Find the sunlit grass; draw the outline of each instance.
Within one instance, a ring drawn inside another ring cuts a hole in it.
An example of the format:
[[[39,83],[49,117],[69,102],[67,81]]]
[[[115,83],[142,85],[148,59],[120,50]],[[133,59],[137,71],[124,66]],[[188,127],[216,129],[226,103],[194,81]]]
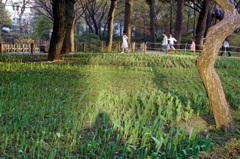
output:
[[[1,61],[0,68],[0,157],[11,158],[85,158],[136,158],[159,157],[184,158],[196,155],[201,151],[209,149],[211,145],[206,138],[198,135],[198,131],[203,130],[195,128],[187,131],[184,123],[200,115],[210,115],[206,94],[194,66],[195,57],[186,57],[151,55],[141,55],[89,54],[80,54],[72,56],[64,56],[65,61],[61,63],[28,62],[29,56],[0,56]],[[239,110],[238,89],[233,89],[239,87],[238,60],[229,62],[224,60],[218,62],[216,66],[226,91],[228,101],[233,109]],[[36,57],[41,59],[45,57]]]

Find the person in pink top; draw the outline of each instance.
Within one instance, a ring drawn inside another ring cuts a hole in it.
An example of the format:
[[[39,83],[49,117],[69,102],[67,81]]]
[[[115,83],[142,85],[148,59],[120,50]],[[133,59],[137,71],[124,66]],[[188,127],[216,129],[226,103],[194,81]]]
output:
[[[192,38],[192,42],[190,48],[190,49],[193,53],[195,56],[196,52],[195,54],[196,48],[195,40],[196,39]]]

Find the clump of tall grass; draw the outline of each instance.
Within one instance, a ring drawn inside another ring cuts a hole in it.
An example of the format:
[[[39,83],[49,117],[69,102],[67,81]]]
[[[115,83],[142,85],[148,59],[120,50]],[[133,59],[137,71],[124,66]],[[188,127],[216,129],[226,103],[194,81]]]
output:
[[[166,94],[158,90],[142,91],[137,89],[128,94],[124,91],[120,91],[118,95],[113,95],[105,90],[101,91],[95,105],[89,105],[87,109],[96,111],[94,113],[90,114],[88,120],[93,121],[96,116],[102,111],[106,112],[111,120],[114,130],[120,132],[123,141],[128,145],[129,149],[133,151],[142,148],[150,149],[152,154],[155,152],[157,156],[161,157],[172,156],[172,158],[185,157],[193,155],[197,155],[199,151],[208,149],[210,145],[206,142],[200,141],[200,140],[193,129],[190,134],[186,134],[184,127],[180,126],[181,121],[186,121],[193,117],[193,110],[190,106],[190,101],[185,105],[175,96],[170,93]],[[192,148],[194,151],[187,150],[191,144],[197,146],[198,142],[202,142],[206,146],[198,149]],[[183,142],[187,143],[183,147]]]

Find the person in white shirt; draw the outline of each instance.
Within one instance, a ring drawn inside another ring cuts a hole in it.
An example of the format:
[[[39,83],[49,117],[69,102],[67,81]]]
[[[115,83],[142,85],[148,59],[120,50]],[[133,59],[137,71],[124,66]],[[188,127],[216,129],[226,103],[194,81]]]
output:
[[[124,50],[125,48],[128,52],[129,54],[130,50],[128,48],[128,40],[127,42],[128,36],[127,38],[126,32],[123,32],[122,41],[122,50],[121,54],[125,53],[124,52]]]
[[[175,54],[177,52],[175,48],[174,47],[174,42],[178,42],[177,41],[173,36],[174,35],[170,34],[170,38],[168,39],[169,41],[170,48],[174,50]],[[167,51],[170,52],[170,50]]]
[[[168,36],[167,38],[165,31],[163,34],[163,40],[162,47],[162,51],[167,54],[168,52],[167,48],[168,42]]]
[[[228,43],[227,39],[225,39],[222,45],[222,53],[221,51],[220,56],[222,56],[224,52],[227,52],[229,57],[230,55],[231,57],[231,55],[229,51],[229,41]]]

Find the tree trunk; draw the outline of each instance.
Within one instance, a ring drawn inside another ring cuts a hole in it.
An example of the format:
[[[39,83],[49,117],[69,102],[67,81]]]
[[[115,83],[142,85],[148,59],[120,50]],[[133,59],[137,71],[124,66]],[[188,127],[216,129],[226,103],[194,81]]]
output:
[[[155,13],[155,0],[149,0],[150,14],[150,26],[151,38],[151,42],[155,43],[156,42],[155,27],[155,20],[156,16]]]
[[[74,23],[72,28],[70,32],[70,37],[71,47],[71,51],[69,52],[75,52],[75,28],[74,30],[75,26],[75,22],[76,22],[74,19]]]
[[[115,11],[117,7],[117,0],[111,0],[111,4],[108,16],[108,28],[107,41],[106,50],[107,52],[111,52],[112,48],[113,34],[114,23],[114,19]]]
[[[211,26],[212,17],[211,10],[212,9],[209,9],[208,14],[207,20],[206,23],[206,27],[204,35],[206,37],[208,30]]]
[[[178,45],[175,47],[179,49],[180,47],[182,33],[183,19],[184,2],[184,0],[178,0],[177,3],[176,19],[176,23],[175,28],[174,37],[176,38],[177,42]]]
[[[124,32],[125,30],[127,37],[128,35],[128,42],[130,45],[131,39],[131,28],[132,18],[132,14],[133,0],[126,0],[125,3],[125,12],[124,27]]]
[[[53,5],[52,3],[53,8],[54,22],[53,31],[50,43],[49,53],[48,56],[48,60],[52,61],[56,60],[60,60],[60,57],[62,48],[65,35],[66,30],[65,27],[65,0],[53,0]]]
[[[74,8],[75,2],[75,0],[67,0],[65,1],[66,5],[66,11],[65,9],[66,15],[66,31],[64,40],[61,54],[68,54],[72,51],[74,51],[74,33],[75,17],[76,17]]]
[[[198,58],[196,62],[196,66],[198,70],[200,76],[205,87],[209,100],[210,106],[214,116],[216,125],[218,128],[230,131],[234,130],[233,126],[232,119],[227,102],[225,96],[220,80],[214,68],[214,64],[218,55],[218,52],[221,47],[222,43],[226,37],[232,33],[235,29],[240,27],[240,16],[238,12],[231,3],[227,0],[214,0],[224,11],[225,14],[224,19],[209,29],[208,34],[207,32],[206,40],[203,46],[203,52]],[[214,46],[213,44],[214,41]]]
[[[210,10],[211,2],[211,0],[204,0],[202,5],[203,5],[200,13],[197,26],[196,31],[196,40],[197,50],[202,49],[203,42],[205,30],[206,28],[207,19],[209,10]]]

